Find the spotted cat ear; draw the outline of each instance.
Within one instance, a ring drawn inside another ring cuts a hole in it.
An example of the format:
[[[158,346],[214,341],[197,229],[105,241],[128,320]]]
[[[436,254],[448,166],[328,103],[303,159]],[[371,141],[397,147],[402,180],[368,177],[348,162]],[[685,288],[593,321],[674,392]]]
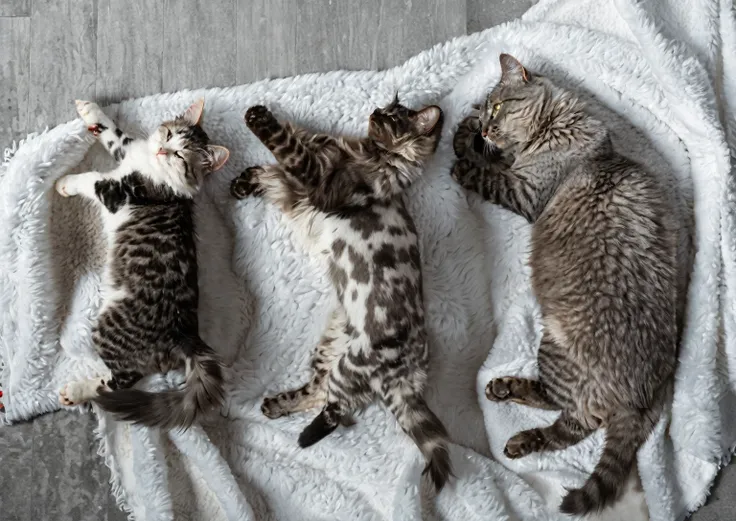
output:
[[[186,122],[193,126],[195,125],[199,125],[203,114],[204,104],[204,99],[202,98],[194,102],[185,112],[182,117]]]
[[[415,117],[415,127],[419,133],[423,134],[431,132],[435,127],[439,120],[442,113],[439,107],[435,106],[429,106],[416,113]]]
[[[502,72],[501,82],[508,84],[521,81],[522,82],[528,82],[531,76],[518,60],[512,56],[504,53],[500,55],[500,61]]]
[[[227,161],[229,157],[229,150],[225,147],[213,145],[208,145],[208,151],[211,159],[210,162],[210,172],[216,171],[223,167]]]

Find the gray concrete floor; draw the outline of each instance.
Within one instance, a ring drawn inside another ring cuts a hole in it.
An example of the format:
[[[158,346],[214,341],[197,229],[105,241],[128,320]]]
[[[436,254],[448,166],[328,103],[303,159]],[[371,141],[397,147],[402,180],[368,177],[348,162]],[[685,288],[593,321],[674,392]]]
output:
[[[33,131],[74,118],[73,98],[97,100],[103,103],[177,89],[241,84],[258,79],[343,68],[359,69],[391,67],[436,43],[510,20],[524,12],[535,0],[207,0],[0,0],[0,147]],[[109,521],[126,519],[109,495],[109,472],[97,455],[93,416],[59,411],[26,423],[0,429],[0,518],[4,521]],[[736,471],[733,465],[724,472],[707,505],[693,519],[700,521],[736,519]]]

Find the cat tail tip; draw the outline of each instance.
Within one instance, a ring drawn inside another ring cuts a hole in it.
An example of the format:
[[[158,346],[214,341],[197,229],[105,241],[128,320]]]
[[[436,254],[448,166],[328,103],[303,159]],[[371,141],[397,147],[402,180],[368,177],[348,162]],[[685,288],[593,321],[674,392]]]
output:
[[[186,382],[182,389],[158,392],[143,391],[138,389],[100,390],[94,401],[103,409],[113,414],[120,420],[168,430],[177,429],[185,430],[191,426],[198,415],[223,403],[224,397],[222,367],[213,350],[199,339],[193,351],[188,353],[188,366]]]
[[[446,444],[442,444],[433,449],[423,473],[428,475],[434,486],[437,492],[441,491],[451,477],[454,477],[448,448]]]

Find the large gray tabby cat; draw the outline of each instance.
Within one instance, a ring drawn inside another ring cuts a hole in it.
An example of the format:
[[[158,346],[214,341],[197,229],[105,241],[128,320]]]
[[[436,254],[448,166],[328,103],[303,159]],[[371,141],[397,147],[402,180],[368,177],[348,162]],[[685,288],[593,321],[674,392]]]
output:
[[[599,463],[582,488],[569,491],[559,508],[569,514],[582,514],[601,509],[618,498],[638,452],[659,418],[668,394],[676,363],[676,226],[664,189],[648,170],[613,150],[607,127],[587,114],[578,98],[541,76],[531,74],[513,57],[501,54],[502,78],[484,102],[479,118],[469,117],[461,124],[453,142],[458,160],[452,171],[453,178],[464,187],[526,218],[533,225],[531,250],[532,286],[542,310],[544,330],[538,354],[539,380],[506,377],[494,379],[487,385],[486,396],[493,401],[512,401],[534,407],[563,410],[552,426],[520,432],[508,440],[504,452],[508,458],[519,458],[536,451],[559,450],[578,443],[600,427],[606,427],[606,441]]]

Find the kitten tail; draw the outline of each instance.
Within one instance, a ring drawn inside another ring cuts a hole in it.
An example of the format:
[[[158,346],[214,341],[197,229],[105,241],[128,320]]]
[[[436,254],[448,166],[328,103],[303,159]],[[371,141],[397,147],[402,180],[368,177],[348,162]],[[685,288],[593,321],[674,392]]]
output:
[[[200,339],[196,338],[189,341],[189,345],[182,347],[187,360],[187,375],[184,388],[176,391],[150,392],[134,389],[122,389],[113,391],[101,390],[94,400],[101,408],[116,415],[118,419],[152,427],[159,427],[165,430],[176,428],[185,429],[191,426],[198,415],[212,408],[220,406],[224,399],[222,367],[214,351]]]
[[[618,499],[622,494],[636,459],[638,450],[651,433],[659,418],[663,408],[660,404],[648,410],[623,411],[611,419],[607,427],[605,443],[601,457],[592,474],[580,489],[570,490],[563,500],[560,507],[561,512],[573,515],[584,515],[594,512],[598,512]]]
[[[428,474],[437,491],[441,490],[449,479],[453,475],[448,446],[449,436],[444,426],[436,415],[432,411],[422,397],[398,398],[399,403],[390,403],[398,397],[390,396],[387,401],[388,407],[392,411],[401,427],[415,443],[424,456],[427,463],[423,473]]]

